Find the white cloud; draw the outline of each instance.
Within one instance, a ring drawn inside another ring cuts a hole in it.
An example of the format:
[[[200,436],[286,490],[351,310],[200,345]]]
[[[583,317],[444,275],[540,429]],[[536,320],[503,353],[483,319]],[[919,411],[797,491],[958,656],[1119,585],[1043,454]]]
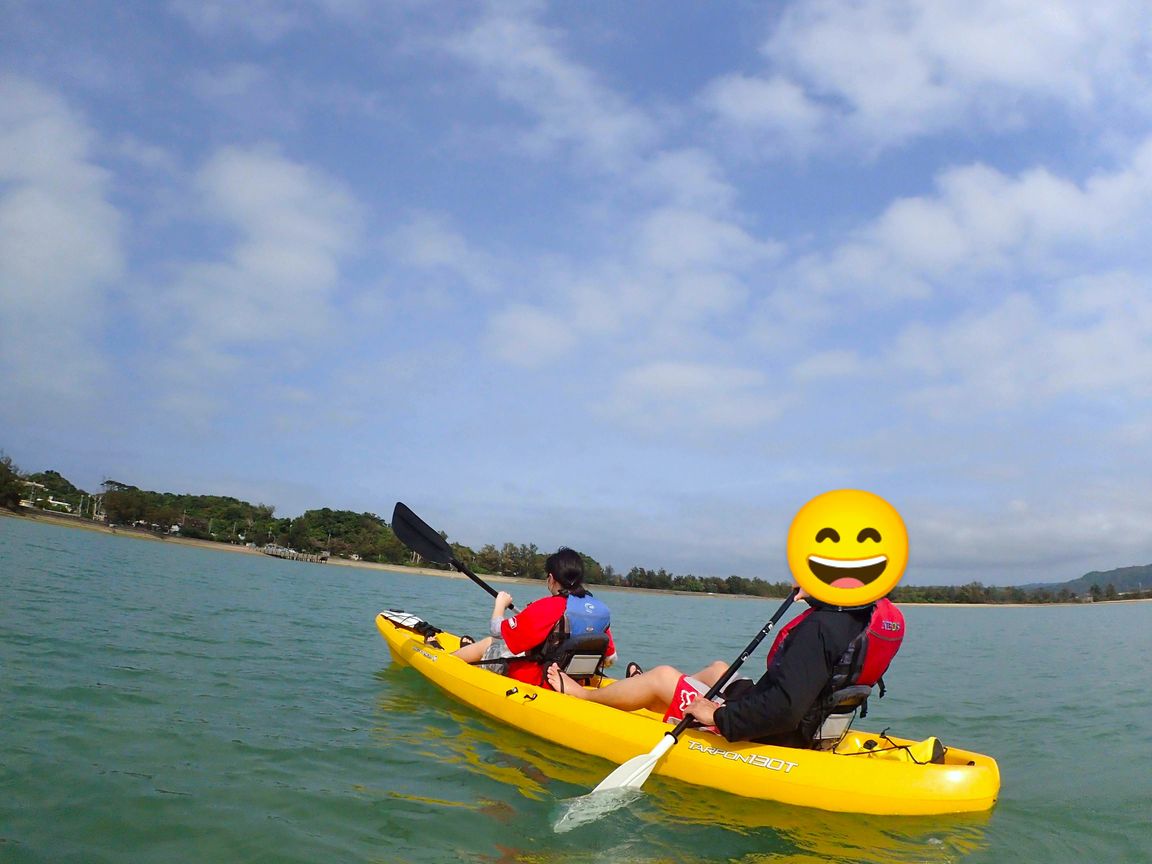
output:
[[[1117,273],[1073,279],[1035,298],[1016,292],[994,306],[933,326],[913,323],[901,335],[889,359],[909,379],[911,403],[938,418],[972,417],[999,411],[1027,412],[1069,396],[1087,405],[1099,398],[1142,404],[1152,395],[1152,295],[1147,277]]]
[[[89,156],[92,135],[78,116],[56,94],[21,78],[0,77],[0,359],[1,379],[28,399],[32,394],[73,399],[83,397],[106,363],[100,344],[108,286],[122,273],[121,216],[108,200],[109,177]]]
[[[943,171],[933,194],[896,200],[874,220],[853,231],[847,241],[823,254],[810,253],[782,269],[752,322],[753,333],[765,347],[787,346],[802,358],[793,370],[799,382],[816,375],[857,375],[856,363],[835,344],[849,328],[853,354],[871,349],[870,373],[879,379],[903,382],[894,395],[917,416],[953,421],[992,412],[1045,410],[1068,398],[1087,405],[1103,394],[1138,404],[1152,393],[1152,308],[1152,256],[1145,241],[1152,226],[1152,142],[1144,142],[1121,164],[1076,182],[1039,168],[1010,176],[982,164]]]
[[[446,274],[463,285],[488,294],[498,289],[497,265],[492,256],[470,243],[445,217],[432,214],[420,214],[398,228],[388,240],[388,248],[395,259],[409,267]]]
[[[169,8],[195,29],[207,35],[233,29],[237,29],[267,41],[273,41],[301,25],[303,21],[300,4],[281,0],[258,0],[241,8],[224,0],[172,0]]]
[[[357,249],[360,229],[359,207],[343,187],[318,171],[288,159],[271,148],[223,148],[212,157],[195,179],[202,212],[210,222],[235,232],[236,243],[222,259],[187,264],[166,295],[171,325],[179,329],[175,343],[184,350],[175,366],[192,372],[228,369],[232,351],[259,345],[290,345],[293,341],[323,334],[332,320],[332,309],[340,284],[340,268],[343,260]]]
[[[832,350],[815,353],[803,359],[793,367],[793,377],[801,383],[818,382],[823,379],[834,379],[858,376],[863,370],[863,364],[857,352],[850,350]]]
[[[655,362],[627,370],[616,382],[611,398],[602,409],[610,418],[653,437],[684,434],[696,435],[710,432],[748,430],[771,420],[780,410],[779,398],[771,393],[767,376],[758,370],[704,363],[680,362]]]
[[[705,267],[737,271],[772,257],[777,251],[773,245],[760,242],[728,218],[716,218],[700,211],[671,207],[660,207],[645,214],[640,224],[635,255],[644,266],[663,272]]]
[[[768,141],[779,140],[786,148],[804,150],[813,145],[828,119],[826,107],[807,95],[800,85],[779,75],[765,78],[735,74],[716,79],[707,86],[701,98],[703,107],[730,125],[749,131]]]
[[[567,59],[558,46],[559,35],[538,24],[516,4],[488,13],[473,29],[447,43],[450,50],[491,77],[501,95],[530,113],[536,122],[529,133],[521,139],[523,145],[543,155],[558,147],[570,148],[602,169],[618,171],[633,165],[638,154],[652,142],[657,130],[646,114],[602,84],[591,70]]]
[[[123,135],[115,142],[114,149],[115,154],[129,163],[136,169],[144,173],[173,176],[178,172],[178,164],[172,153],[157,145],[130,135]]]
[[[556,363],[575,348],[635,355],[684,358],[705,349],[748,304],[750,276],[780,255],[777,246],[759,241],[727,217],[676,207],[657,207],[635,216],[633,233],[620,237],[606,257],[585,262],[548,260],[537,267],[538,275],[525,277],[529,287],[517,293],[531,300],[518,300],[491,315],[486,342],[496,355],[523,365],[539,367]],[[565,337],[542,336],[548,350],[539,350],[528,330],[536,325],[549,335],[556,332],[562,320]]]
[[[614,179],[598,192],[613,205],[602,221],[601,254],[574,261],[541,254],[537,260],[518,262],[528,274],[509,292],[515,299],[491,316],[486,341],[488,348],[507,361],[538,367],[555,362],[578,345],[642,356],[688,356],[714,337],[711,324],[736,314],[748,299],[748,276],[780,255],[779,245],[756,238],[742,223],[734,204],[738,196],[715,157],[695,147],[658,148],[671,131],[614,91],[593,72],[565,55],[559,34],[536,23],[537,6],[512,5],[488,13],[473,29],[448,43],[451,51],[483,72],[503,98],[527,111],[530,126],[523,139],[540,153],[569,148]],[[527,328],[538,325],[544,334],[554,334],[562,320],[567,336],[533,339]],[[463,260],[463,252],[456,250],[451,259]]]
[[[267,42],[273,42],[296,30],[309,26],[319,17],[347,17],[359,15],[365,8],[364,0],[250,0],[242,5],[225,0],[170,0],[169,9],[203,35],[217,35],[224,32],[237,31]]]
[[[713,156],[706,151],[694,147],[658,152],[644,162],[635,176],[635,182],[639,189],[652,193],[658,199],[676,207],[716,214],[731,211],[737,199],[737,191],[725,176],[722,167]]]
[[[972,292],[985,293],[991,285],[1044,282],[1112,268],[1121,260],[1147,263],[1146,238],[1152,226],[1152,139],[1138,146],[1126,164],[1096,174],[1078,183],[1037,167],[1012,177],[983,164],[949,169],[937,178],[935,194],[896,199],[876,219],[857,228],[844,243],[828,252],[803,256],[791,265],[785,293],[808,298],[827,312],[829,297],[851,295],[868,299],[873,306],[924,299],[939,293],[959,297]],[[785,299],[778,297],[771,302],[783,307]]]
[[[849,140],[882,148],[941,131],[982,125],[1004,130],[1055,108],[1071,113],[1108,109],[1114,101],[1147,111],[1146,80],[1141,78],[1149,40],[1150,11],[1145,4],[1130,0],[1088,4],[1067,0],[1039,4],[1026,0],[888,0],[863,4],[846,0],[815,0],[788,5],[762,49],[770,68],[761,76],[729,75],[712,83],[705,91],[705,102],[725,123],[763,137],[781,136],[794,141],[811,141],[815,130],[824,130],[830,145],[847,133]]]
[[[1145,527],[1152,516],[1152,504],[1147,495],[1119,487],[1109,489],[1082,477],[1074,495],[1063,485],[1061,496],[1039,495],[1022,499],[998,498],[984,510],[934,501],[917,503],[918,518],[909,525],[909,535],[916,538],[917,584],[947,584],[978,579],[987,585],[1019,584],[1023,573],[1033,581],[1062,581],[1076,577],[1091,569],[1107,569],[1146,560]]]
[[[490,353],[514,364],[525,366],[537,366],[550,364],[563,357],[577,345],[577,335],[572,325],[561,316],[536,307],[514,304],[493,315],[485,340]]]

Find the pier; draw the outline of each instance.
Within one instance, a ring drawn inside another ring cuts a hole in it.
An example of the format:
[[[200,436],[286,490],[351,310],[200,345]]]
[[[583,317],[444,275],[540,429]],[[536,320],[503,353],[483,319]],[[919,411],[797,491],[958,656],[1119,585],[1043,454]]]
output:
[[[313,563],[326,563],[329,559],[329,551],[324,551],[317,554],[305,553],[286,547],[273,544],[269,544],[264,546],[262,551],[268,555],[289,560],[303,561]]]

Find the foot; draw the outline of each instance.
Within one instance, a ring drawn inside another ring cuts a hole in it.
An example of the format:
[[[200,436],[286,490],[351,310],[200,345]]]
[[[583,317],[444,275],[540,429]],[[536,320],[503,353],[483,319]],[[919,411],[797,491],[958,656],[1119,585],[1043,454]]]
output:
[[[584,688],[576,681],[559,669],[557,663],[551,663],[546,671],[546,676],[549,684],[555,691],[583,699],[587,698]]]
[[[626,677],[631,678],[644,673],[643,670],[636,662],[628,662],[626,669]]]

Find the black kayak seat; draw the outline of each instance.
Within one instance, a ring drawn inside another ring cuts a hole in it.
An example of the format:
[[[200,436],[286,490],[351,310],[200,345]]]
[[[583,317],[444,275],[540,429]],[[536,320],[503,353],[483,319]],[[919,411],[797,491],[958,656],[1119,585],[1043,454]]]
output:
[[[812,743],[813,749],[828,750],[833,749],[843,738],[848,731],[858,712],[863,716],[866,709],[866,704],[873,688],[868,685],[853,685],[833,692],[825,701],[825,708],[827,715],[816,731]]]
[[[589,680],[602,675],[610,638],[605,634],[583,634],[570,637],[543,655],[541,663],[544,671],[554,662],[568,675],[582,684],[587,684]]]

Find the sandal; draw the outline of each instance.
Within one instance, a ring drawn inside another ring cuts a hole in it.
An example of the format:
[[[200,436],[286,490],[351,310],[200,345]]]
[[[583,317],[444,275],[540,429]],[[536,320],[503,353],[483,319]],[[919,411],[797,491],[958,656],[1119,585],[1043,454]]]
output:
[[[475,639],[468,635],[462,635],[460,638],[460,646],[461,648],[475,643]]]
[[[629,662],[626,668],[626,678],[636,677],[638,675],[643,674],[643,670],[641,666],[634,662]]]

